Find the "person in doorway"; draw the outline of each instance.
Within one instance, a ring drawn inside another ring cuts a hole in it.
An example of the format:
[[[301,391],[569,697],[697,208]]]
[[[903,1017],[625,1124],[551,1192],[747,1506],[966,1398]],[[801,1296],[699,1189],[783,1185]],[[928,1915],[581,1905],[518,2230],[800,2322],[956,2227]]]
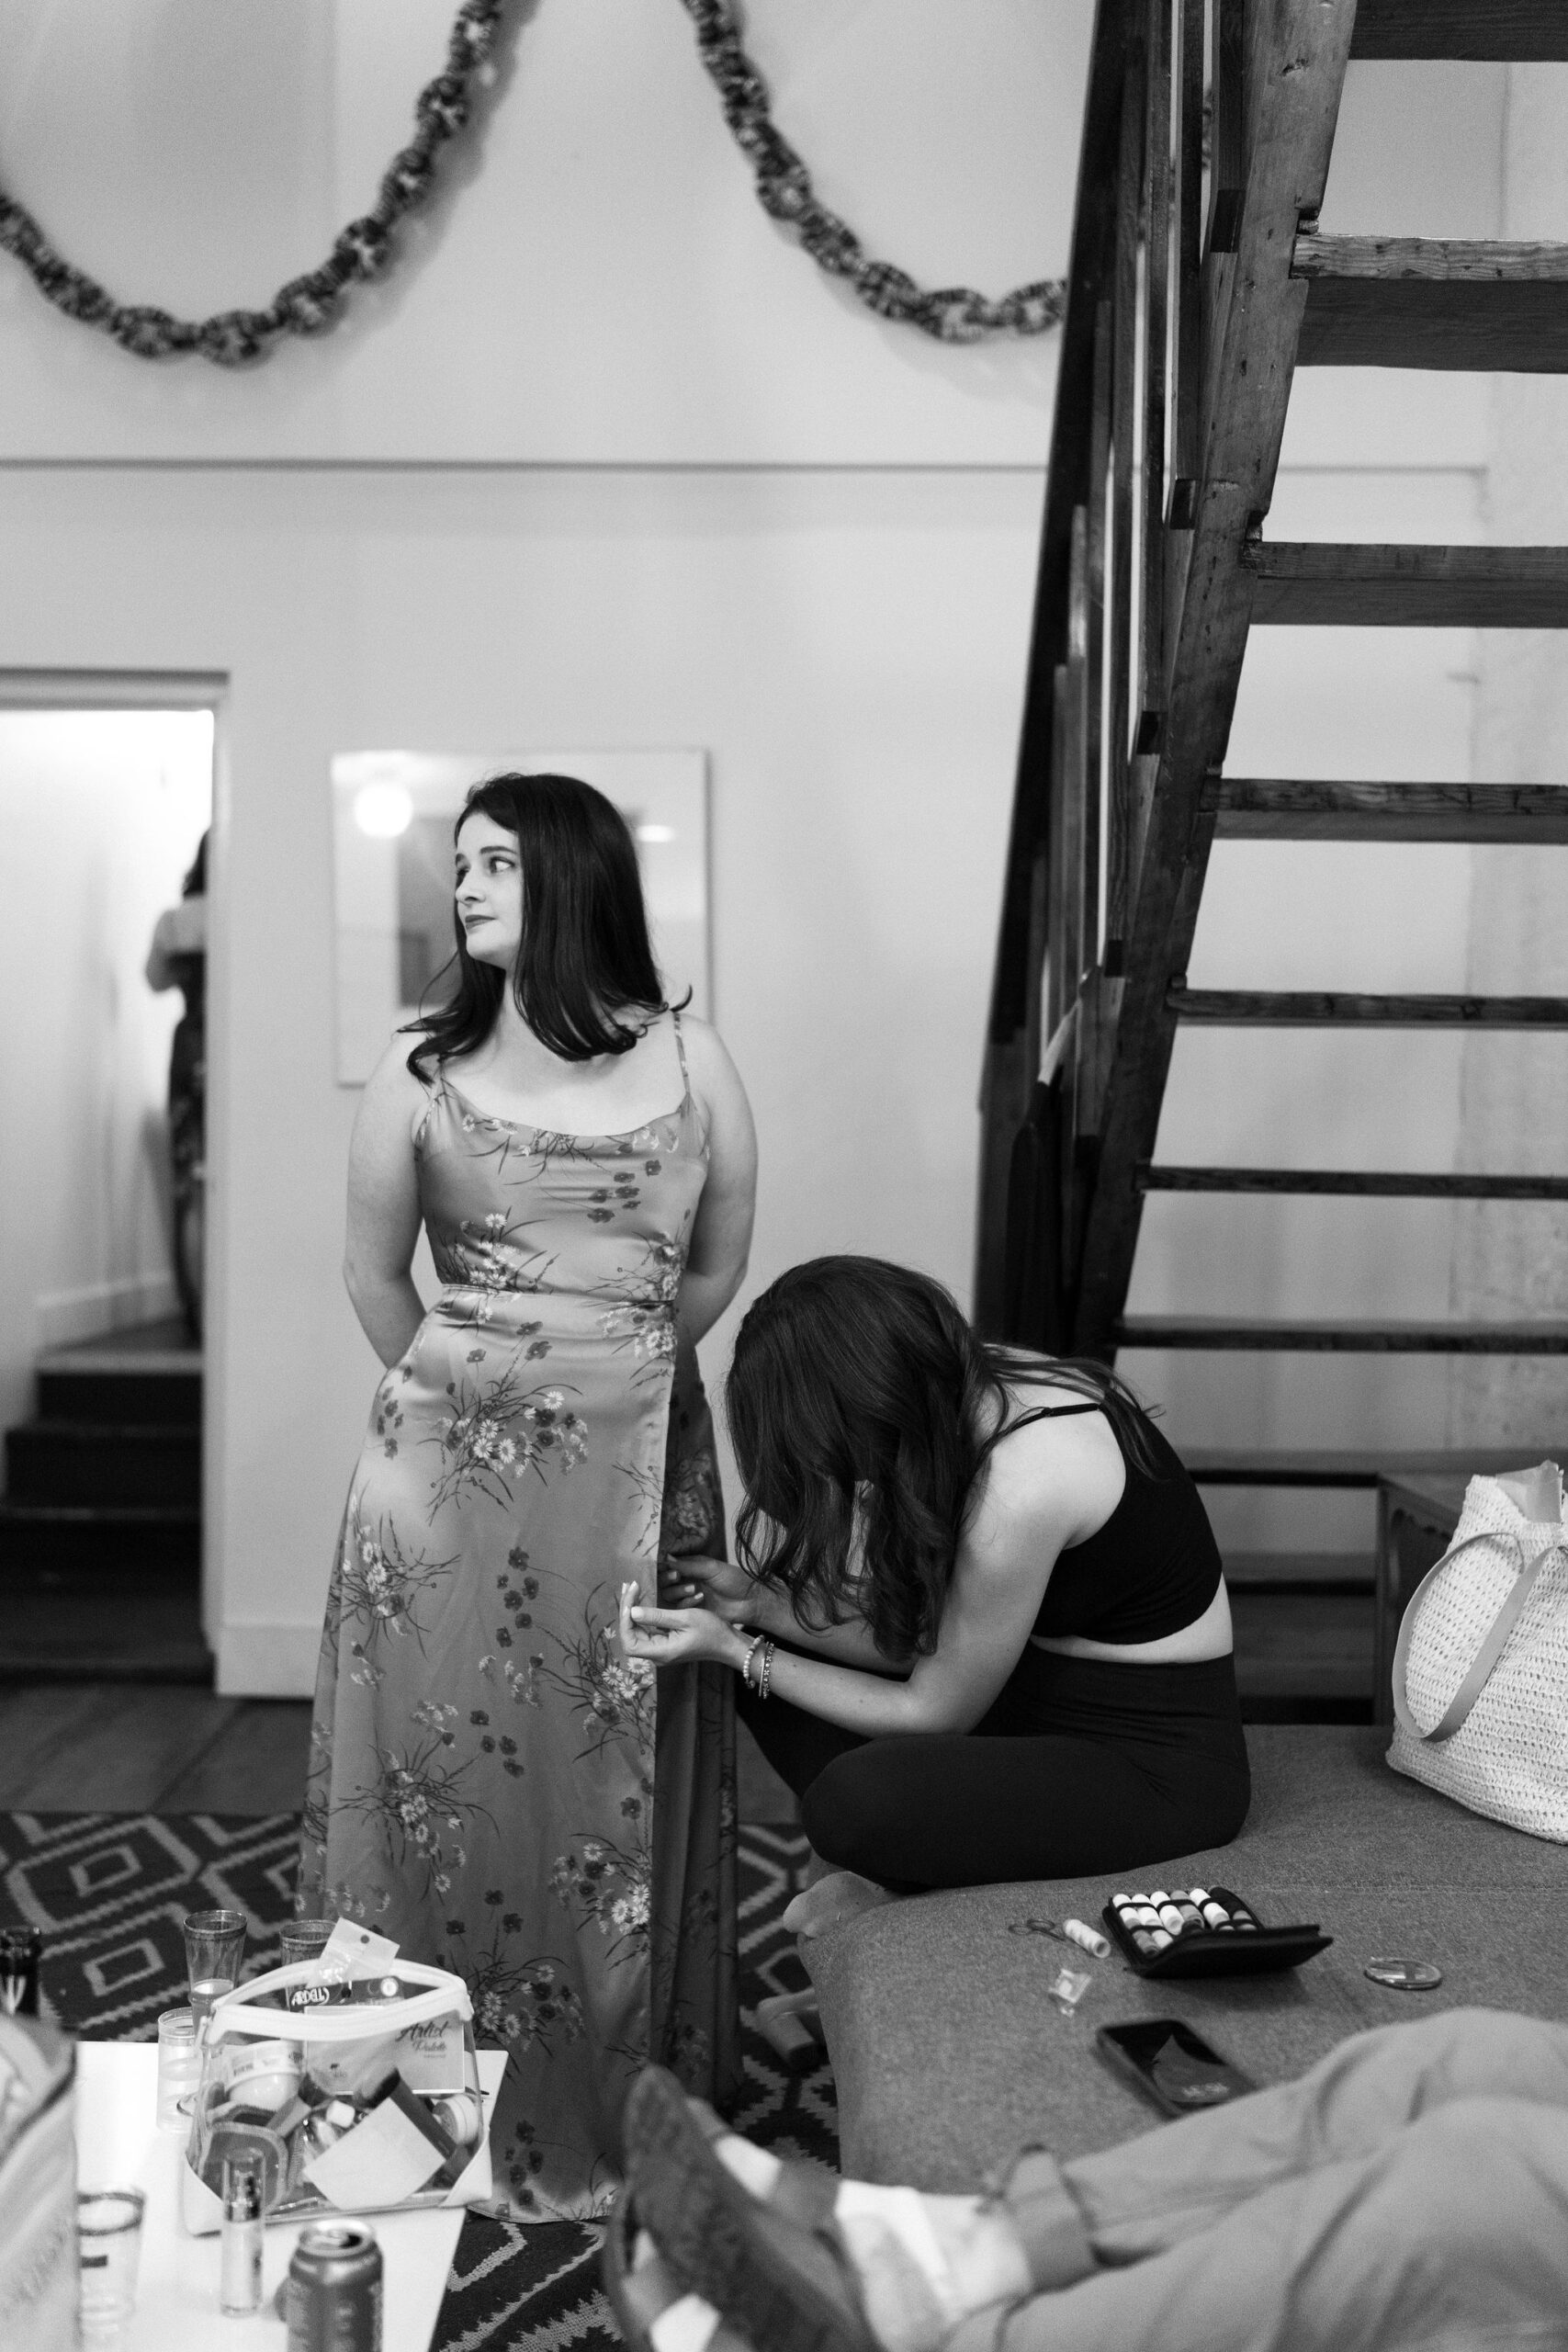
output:
[[[628,2346],[662,2352],[1437,2352],[1437,2347],[1517,2346],[1550,2352],[1568,2345],[1568,2026],[1499,2012],[1458,2009],[1351,2037],[1300,2079],[1156,2128],[1117,2147],[1060,2164],[1040,2149],[1021,2155],[998,2194],[942,2197],[836,2178],[818,2167],[780,2160],[735,2136],[653,2069],[639,2081],[629,2109],[630,2185],[605,2239],[606,2281]]]
[[[184,881],[179,904],[164,911],[157,920],[145,967],[146,983],[158,993],[177,986],[183,992],[184,1008],[172,1037],[166,1116],[171,1155],[175,1276],[186,1327],[198,1346],[201,1340],[204,1242],[206,1055],[205,1011],[208,923],[207,876],[209,832],[204,832]]]
[[[455,830],[456,983],[448,1001],[416,1023],[413,1051],[395,1040],[367,1086],[351,1144],[346,1280],[361,1324],[386,1366],[347,1504],[328,1601],[316,1697],[298,1907],[367,1921],[412,1956],[455,1969],[471,1986],[479,2038],[513,2052],[490,2138],[507,2203],[531,2219],[602,2213],[620,2163],[620,2114],[635,2072],[651,2054],[722,2100],[738,2082],[732,1711],[728,1677],[695,1671],[662,1685],[615,1645],[617,1592],[628,1578],[654,1596],[659,1555],[722,1550],[724,1524],[712,1430],[694,1351],[743,1278],[752,1218],[756,1148],[745,1093],[717,1035],[669,1005],[653,959],[632,835],[606,797],[569,776],[501,775],[471,791]],[[426,1311],[410,1272],[422,1219],[443,1287]]]
[[[1201,1501],[1177,1455],[1127,1389],[1104,1367],[1032,1356],[980,1341],[939,1283],[873,1258],[822,1258],[784,1273],[749,1309],[736,1344],[726,1399],[745,1497],[738,1521],[739,1562],[694,1557],[674,1565],[657,1607],[626,1595],[621,1636],[628,1658],[661,1665],[716,1660],[739,1670],[741,1711],[768,1759],[797,1795],[814,1851],[838,1870],[795,1901],[787,1923],[807,1933],[897,1891],[1122,1871],[1227,1843],[1243,1824],[1251,1793],[1220,1557]]]

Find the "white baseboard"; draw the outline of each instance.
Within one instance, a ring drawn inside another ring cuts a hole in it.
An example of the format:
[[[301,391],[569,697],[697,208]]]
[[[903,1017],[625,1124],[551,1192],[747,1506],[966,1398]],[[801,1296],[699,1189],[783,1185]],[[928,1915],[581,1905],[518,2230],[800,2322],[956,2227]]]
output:
[[[179,1298],[171,1272],[159,1271],[98,1282],[37,1295],[34,1302],[39,1351],[90,1340],[135,1325],[164,1319],[180,1313]]]
[[[216,1643],[217,1689],[221,1695],[309,1699],[313,1694],[321,1637],[321,1625],[319,1618],[307,1624],[232,1622],[220,1627]]]

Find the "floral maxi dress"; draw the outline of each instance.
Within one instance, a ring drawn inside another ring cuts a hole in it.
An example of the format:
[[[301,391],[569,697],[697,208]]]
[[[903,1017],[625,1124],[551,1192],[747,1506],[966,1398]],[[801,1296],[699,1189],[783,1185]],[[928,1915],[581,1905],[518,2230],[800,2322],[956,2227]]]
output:
[[[422,1210],[443,1287],[403,1359],[382,1378],[346,1510],[329,1593],[316,1693],[298,1899],[304,1913],[353,1916],[395,1939],[405,1955],[455,1969],[471,1987],[479,2042],[512,2052],[491,2136],[498,2189],[523,2217],[586,2217],[604,2211],[619,2167],[619,2112],[635,2071],[650,2059],[673,2066],[691,2088],[722,2104],[739,2087],[732,1680],[718,1668],[652,1670],[622,1658],[613,1635],[623,1581],[655,1598],[658,1555],[722,1551],[723,1520],[711,1426],[694,1355],[676,1348],[674,1310],[708,1153],[690,1089],[672,1114],[617,1137],[552,1135],[482,1114],[438,1080],[415,1138]]]

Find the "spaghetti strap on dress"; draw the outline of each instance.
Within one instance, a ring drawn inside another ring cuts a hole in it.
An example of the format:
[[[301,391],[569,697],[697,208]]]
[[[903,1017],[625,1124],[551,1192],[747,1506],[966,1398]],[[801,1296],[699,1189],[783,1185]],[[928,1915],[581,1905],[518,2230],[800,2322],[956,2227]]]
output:
[[[442,1288],[404,1357],[382,1377],[347,1505],[329,1594],[316,1696],[299,1900],[303,1910],[367,1920],[416,1958],[457,1970],[471,1987],[479,2042],[511,2052],[491,2134],[498,2187],[521,2218],[602,2214],[620,2172],[619,2114],[635,2073],[651,2059],[673,2067],[692,2090],[722,2104],[739,2087],[732,1676],[713,1666],[663,1673],[623,1658],[614,1637],[623,1581],[655,1602],[660,1553],[722,1555],[726,1535],[712,1430],[693,1351],[678,1348],[674,1312],[708,1155],[681,1046],[683,1098],[671,1113],[619,1136],[554,1134],[487,1115],[439,1080],[415,1138],[421,1204]]]

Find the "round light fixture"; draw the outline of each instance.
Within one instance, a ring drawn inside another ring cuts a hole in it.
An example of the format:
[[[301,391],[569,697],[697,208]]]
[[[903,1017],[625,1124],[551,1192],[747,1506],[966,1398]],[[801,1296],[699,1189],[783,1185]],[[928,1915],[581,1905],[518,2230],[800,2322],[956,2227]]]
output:
[[[402,785],[382,782],[367,784],[356,793],[353,805],[354,819],[360,831],[372,839],[391,840],[400,837],[409,827],[414,811],[411,795]]]

